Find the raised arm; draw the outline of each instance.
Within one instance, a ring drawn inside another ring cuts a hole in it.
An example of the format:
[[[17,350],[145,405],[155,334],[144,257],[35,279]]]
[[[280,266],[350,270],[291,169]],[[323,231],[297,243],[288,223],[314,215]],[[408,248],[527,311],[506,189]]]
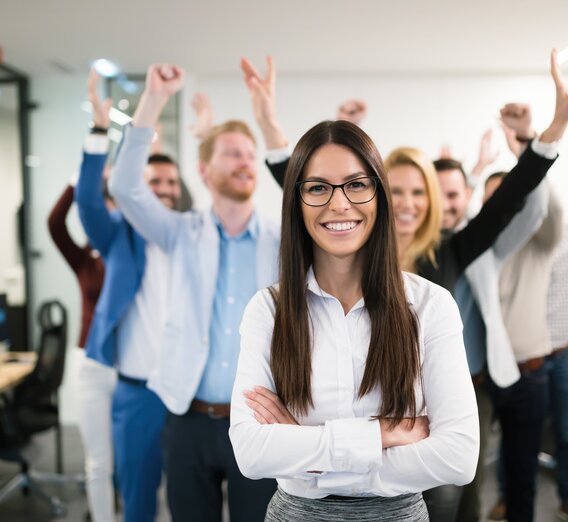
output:
[[[266,58],[267,66],[267,70],[265,76],[261,77],[257,70],[247,58],[241,58],[241,68],[244,76],[244,80],[251,96],[252,109],[256,120],[263,134],[267,149],[280,149],[288,146],[288,141],[282,129],[278,120],[276,108],[276,74],[273,60],[270,56]]]
[[[493,245],[499,235],[510,222],[514,215],[522,209],[526,196],[540,183],[555,160],[556,156],[557,143],[562,137],[568,124],[568,90],[562,78],[556,59],[556,50],[551,52],[551,73],[556,89],[556,103],[554,116],[549,126],[522,154],[517,164],[474,219],[464,229],[452,236],[449,244],[453,251],[458,262],[458,271],[462,272],[472,261]]]
[[[532,236],[540,227],[548,211],[550,192],[548,183],[544,181],[529,195],[523,208],[512,220],[498,237],[493,247],[496,258],[502,261],[523,247]],[[532,125],[532,112],[529,104],[513,103],[508,103],[500,110],[502,127],[510,150],[519,157],[526,148],[527,144],[524,140],[528,138],[532,139],[537,135]]]
[[[213,111],[211,102],[209,98],[205,93],[198,92],[192,97],[191,105],[195,114],[195,122],[191,125],[189,129],[192,135],[197,139],[201,141],[205,138],[213,126]]]
[[[287,151],[288,141],[279,123],[276,108],[276,93],[275,89],[276,77],[275,67],[272,57],[267,57],[267,72],[263,78],[249,60],[245,58],[241,58],[241,68],[244,76],[244,80],[251,96],[251,102],[254,115],[263,135],[267,151],[268,160],[266,164],[277,183],[282,187],[289,155]]]
[[[483,134],[480,143],[478,159],[470,174],[468,181],[471,186],[476,185],[479,178],[485,169],[495,161],[499,152],[494,150],[492,144],[492,137],[493,133],[492,129],[488,129]]]
[[[118,206],[128,221],[146,240],[156,244],[165,251],[170,250],[173,246],[180,221],[180,214],[165,207],[144,181],[143,175],[155,127],[159,117],[169,98],[180,90],[184,83],[184,71],[175,65],[155,64],[149,67],[146,79],[146,86],[134,115],[131,127],[126,127],[124,135],[109,183],[109,189]]]
[[[59,198],[48,216],[48,228],[51,236],[55,244],[72,269],[77,272],[85,253],[83,249],[76,244],[69,233],[66,223],[66,219],[70,208],[73,202],[73,186],[69,184]]]
[[[88,79],[88,96],[92,106],[94,133],[88,136],[85,141],[83,159],[81,164],[79,177],[75,190],[75,198],[78,208],[80,219],[91,244],[105,256],[117,226],[106,207],[103,192],[103,176],[109,144],[106,132],[110,124],[109,112],[111,103],[110,98],[102,102],[97,93],[98,74],[92,69]]]

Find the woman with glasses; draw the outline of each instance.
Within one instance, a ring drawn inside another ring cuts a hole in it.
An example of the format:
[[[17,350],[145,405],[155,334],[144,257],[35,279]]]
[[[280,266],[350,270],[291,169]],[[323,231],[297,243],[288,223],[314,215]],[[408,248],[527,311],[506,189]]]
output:
[[[420,491],[445,483],[465,484],[472,479],[477,460],[478,428],[476,405],[464,351],[458,309],[447,291],[412,274],[402,274],[397,256],[394,218],[385,170],[375,145],[363,131],[346,121],[320,123],[305,134],[293,151],[284,184],[279,284],[258,293],[248,305],[241,327],[241,352],[232,400],[230,435],[241,472],[250,478],[275,477],[280,485],[268,508],[267,521],[428,521],[426,509]]]

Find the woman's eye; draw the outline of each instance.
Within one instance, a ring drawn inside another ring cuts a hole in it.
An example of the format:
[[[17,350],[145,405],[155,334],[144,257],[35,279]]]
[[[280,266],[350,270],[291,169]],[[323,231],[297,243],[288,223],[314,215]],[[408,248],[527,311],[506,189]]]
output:
[[[312,185],[308,187],[308,192],[313,193],[320,193],[329,190],[327,186],[325,185],[320,184],[318,185]]]
[[[367,187],[367,183],[365,181],[361,180],[357,180],[348,184],[347,187],[348,190],[359,190],[363,189]]]

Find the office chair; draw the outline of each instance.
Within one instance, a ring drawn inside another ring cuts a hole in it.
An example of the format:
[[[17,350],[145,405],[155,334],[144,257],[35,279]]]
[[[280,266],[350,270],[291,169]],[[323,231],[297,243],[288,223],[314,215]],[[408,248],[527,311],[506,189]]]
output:
[[[14,388],[12,397],[3,396],[4,408],[0,407],[0,458],[18,463],[21,472],[0,490],[0,503],[16,489],[21,489],[25,495],[32,492],[48,503],[54,516],[65,516],[66,508],[57,497],[47,495],[40,486],[40,482],[59,483],[75,482],[84,488],[84,476],[80,474],[71,476],[63,475],[61,427],[59,420],[59,411],[57,394],[63,378],[67,336],[67,314],[63,305],[58,301],[48,301],[41,305],[38,316],[41,333],[37,362],[33,371],[21,384]],[[34,434],[48,430],[55,429],[56,459],[56,473],[41,472],[30,469],[30,465],[20,451]]]

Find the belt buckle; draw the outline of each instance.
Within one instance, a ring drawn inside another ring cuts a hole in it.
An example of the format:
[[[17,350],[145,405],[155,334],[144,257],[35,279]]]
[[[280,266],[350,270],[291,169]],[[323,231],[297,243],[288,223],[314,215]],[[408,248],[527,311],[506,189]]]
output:
[[[221,419],[224,418],[220,415],[215,413],[215,409],[213,405],[209,404],[207,407],[207,415],[212,419]]]

